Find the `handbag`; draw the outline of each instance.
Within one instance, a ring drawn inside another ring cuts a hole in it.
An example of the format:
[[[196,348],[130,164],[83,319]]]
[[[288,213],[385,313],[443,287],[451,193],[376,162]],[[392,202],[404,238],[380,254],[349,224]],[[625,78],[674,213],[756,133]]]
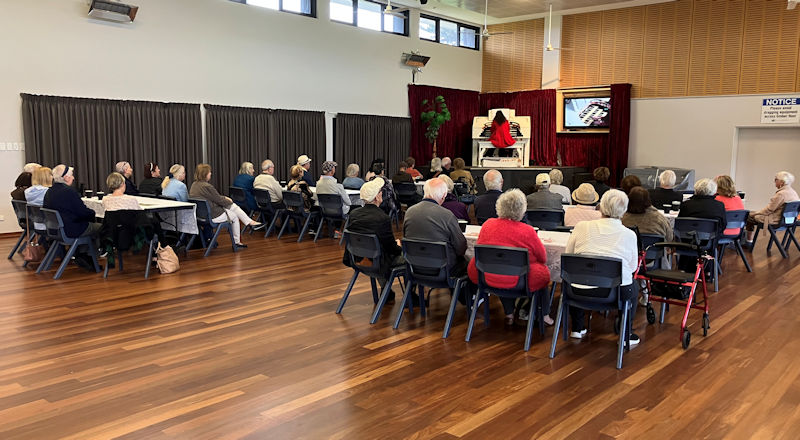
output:
[[[22,252],[23,260],[27,262],[39,262],[43,259],[45,252],[44,247],[33,241],[31,241],[27,243],[27,245]],[[29,227],[31,222],[27,222],[26,227],[26,233],[30,239]]]
[[[156,263],[161,274],[169,274],[178,271],[180,267],[178,258],[172,247],[168,246],[162,247],[159,241],[159,243],[156,252]]]

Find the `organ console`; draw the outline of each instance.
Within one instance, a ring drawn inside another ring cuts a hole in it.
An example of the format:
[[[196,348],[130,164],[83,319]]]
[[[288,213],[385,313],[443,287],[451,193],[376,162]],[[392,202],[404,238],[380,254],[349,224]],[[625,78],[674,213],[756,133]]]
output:
[[[515,116],[515,109],[491,109],[487,116],[474,116],[472,129],[473,147],[473,153],[472,162],[473,166],[494,168],[501,167],[527,167],[530,156],[530,147],[531,125],[530,116]],[[489,140],[492,122],[497,111],[502,111],[509,123],[512,137],[516,140],[515,144],[504,149],[513,151],[513,157],[496,157],[497,150]]]

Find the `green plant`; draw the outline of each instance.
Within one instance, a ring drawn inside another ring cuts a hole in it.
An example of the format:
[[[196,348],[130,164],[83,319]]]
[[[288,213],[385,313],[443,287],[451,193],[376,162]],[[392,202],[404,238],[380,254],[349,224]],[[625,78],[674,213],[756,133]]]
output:
[[[432,102],[426,99],[422,101],[422,108],[421,119],[427,126],[425,136],[434,147],[433,153],[435,158],[436,152],[436,140],[438,136],[440,128],[443,124],[451,119],[451,114],[445,102],[444,96],[437,96]]]

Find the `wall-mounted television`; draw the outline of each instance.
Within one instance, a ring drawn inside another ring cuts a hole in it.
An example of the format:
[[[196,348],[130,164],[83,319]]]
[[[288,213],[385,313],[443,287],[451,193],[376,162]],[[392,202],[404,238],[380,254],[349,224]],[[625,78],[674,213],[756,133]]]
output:
[[[605,96],[603,97],[566,97],[563,99],[564,117],[564,129],[601,128],[610,128],[610,97]]]

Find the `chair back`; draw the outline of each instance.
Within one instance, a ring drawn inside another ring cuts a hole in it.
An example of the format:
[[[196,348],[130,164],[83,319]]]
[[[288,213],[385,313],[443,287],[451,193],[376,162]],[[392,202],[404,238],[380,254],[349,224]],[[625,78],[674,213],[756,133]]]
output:
[[[622,275],[622,263],[620,259],[608,257],[590,256],[571,254],[562,254],[561,259],[561,277],[564,282],[570,284],[579,284],[604,288],[613,288],[621,285]]]
[[[542,209],[535,209],[526,211],[527,223],[542,230],[554,230],[564,225],[564,210]]]
[[[517,285],[512,289],[501,289],[504,290],[519,290],[524,293],[528,293],[528,288],[529,254],[527,249],[513,247],[482,245],[475,245],[475,262],[478,273],[478,285],[482,287],[488,287],[492,289],[485,281],[485,274],[512,276],[518,277]]]
[[[258,206],[259,210],[268,214],[274,212],[274,210],[271,201],[271,195],[269,190],[260,188],[254,188],[253,193],[256,204]]]
[[[344,218],[343,207],[343,202],[341,196],[338,194],[317,194],[318,199],[322,214],[324,217],[341,219]]]
[[[398,197],[403,196],[412,196],[410,197],[416,196],[417,192],[416,191],[416,185],[411,182],[401,182],[394,185],[395,192]]]
[[[351,265],[353,268],[369,275],[381,275],[381,258],[382,254],[379,241],[377,235],[373,234],[362,234],[349,231],[350,230],[344,229],[344,236],[346,244],[346,248],[349,253]],[[371,265],[365,265],[365,260],[369,261]]]
[[[230,199],[231,197],[232,201],[238,205],[242,205],[246,206],[247,201],[246,196],[245,190],[243,188],[234,186],[230,186],[229,189]]]
[[[298,192],[285,190],[283,193],[284,204],[291,209],[293,208],[301,212],[305,210],[304,200],[302,194]]]
[[[138,195],[138,196],[152,198],[157,198],[159,197],[155,194],[151,193],[144,193],[140,192]]]
[[[407,264],[407,273],[416,281],[424,285],[431,287],[439,286],[444,287],[448,285],[449,275],[447,270],[448,256],[447,244],[443,242],[430,242],[426,241],[409,239],[406,238],[402,240],[402,246],[403,254]]]
[[[645,250],[645,260],[657,260],[663,257],[664,252],[663,248],[652,246],[656,243],[660,243],[665,241],[665,237],[657,234],[639,234],[640,240],[640,252]]]
[[[779,229],[793,226],[796,222],[798,217],[798,211],[800,211],[800,201],[793,202],[788,202],[784,204],[784,207],[782,212],[781,219],[777,227]]]
[[[28,227],[27,210],[27,202],[20,200],[12,200],[12,206],[16,216],[19,225],[22,229],[26,229]]]
[[[730,211],[726,211],[726,229],[743,229],[745,226],[747,218],[749,214],[749,210],[734,210]],[[739,234],[732,235],[723,235],[723,238],[734,239],[741,235],[741,230]]]
[[[196,216],[198,223],[211,225],[213,223],[211,219],[211,211],[209,203],[207,200],[201,199],[189,198],[189,202],[196,204]]]
[[[40,212],[44,215],[44,222],[46,230],[46,235],[48,239],[65,242],[69,240],[64,231],[64,224],[59,212],[55,210],[44,208],[40,208]]]
[[[45,222],[43,213],[41,211],[41,206],[37,205],[29,204],[27,207],[30,221],[32,222],[35,230],[42,232],[41,225],[37,230],[36,226],[37,224],[44,225]]]
[[[702,249],[711,249],[715,244],[717,236],[717,219],[710,219],[687,217],[676,217],[674,227],[674,234],[677,241],[689,242],[701,245]]]

